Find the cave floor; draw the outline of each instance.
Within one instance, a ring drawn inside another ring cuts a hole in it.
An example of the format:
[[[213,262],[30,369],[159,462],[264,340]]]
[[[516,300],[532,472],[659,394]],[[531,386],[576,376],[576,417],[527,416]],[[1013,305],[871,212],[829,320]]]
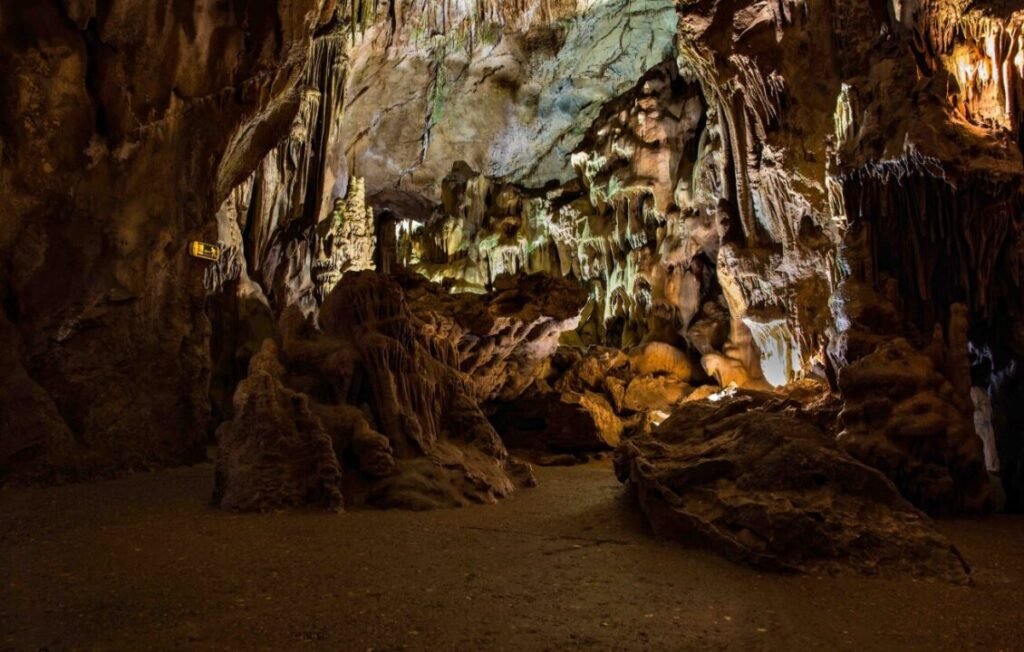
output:
[[[263,516],[222,514],[207,506],[213,466],[205,465],[86,485],[0,491],[0,633],[0,650],[140,649],[525,650],[567,649],[906,650],[1017,650],[1024,632],[1019,595],[1024,578],[1024,518],[943,521],[941,525],[975,567],[976,587],[963,587],[904,578],[798,577],[759,574],[705,553],[652,539],[605,462],[579,467],[537,470],[542,485],[495,506],[418,513],[358,511],[336,516],[317,513],[283,513]]]

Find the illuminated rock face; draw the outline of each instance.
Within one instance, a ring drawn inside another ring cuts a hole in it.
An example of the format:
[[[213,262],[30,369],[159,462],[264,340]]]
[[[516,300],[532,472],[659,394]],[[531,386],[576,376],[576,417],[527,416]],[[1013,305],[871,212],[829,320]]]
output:
[[[229,267],[224,260],[219,286],[206,285],[213,295],[225,289],[223,284],[238,280],[243,287],[250,282],[279,309],[296,304],[311,313],[326,295],[314,279],[324,236],[332,231],[337,201],[345,206],[365,198],[358,192],[349,192],[349,175],[340,142],[347,64],[347,40],[332,17],[332,27],[324,29],[310,44],[308,62],[294,95],[298,109],[290,123],[279,126],[286,131],[246,178],[231,190],[217,214],[217,242],[238,256],[228,259],[237,263]],[[365,238],[366,217],[361,211],[358,219],[345,222],[352,233]],[[353,241],[351,247],[372,250],[372,243],[360,245]],[[321,270],[335,277],[342,270],[338,269]],[[354,253],[348,255],[362,261],[366,256]],[[333,263],[334,248],[326,256]],[[339,258],[345,257],[340,247]]]
[[[561,274],[582,280],[593,296],[580,329],[584,340],[626,346],[650,339],[684,343],[706,358],[707,373],[741,384],[758,383],[762,377],[758,352],[744,319],[754,319],[746,305],[744,282],[765,288],[758,297],[774,296],[772,288],[758,278],[760,267],[748,269],[751,258],[737,253],[735,246],[725,258],[718,254],[729,223],[716,221],[717,201],[711,192],[693,190],[694,180],[717,176],[714,157],[702,150],[705,103],[698,88],[682,80],[672,62],[650,71],[632,93],[606,107],[584,141],[587,148],[572,156],[578,179],[538,198],[523,187],[495,182],[464,168],[447,177],[442,190],[442,216],[399,233],[400,262],[435,279],[452,278],[456,286],[481,289],[498,273],[522,271]],[[780,308],[770,328],[757,328],[775,384],[785,384],[802,370],[804,360]],[[728,309],[735,315],[725,337],[709,338],[721,313]],[[717,271],[715,259],[726,266]]]
[[[485,407],[509,447],[523,450],[542,463],[551,454],[559,454],[558,461],[576,461],[570,454],[583,459],[586,455],[611,451],[625,438],[647,431],[685,401],[692,391],[696,373],[688,356],[682,351],[664,343],[651,343],[625,351],[607,347],[590,347],[585,351],[571,347],[562,347],[552,359],[544,374],[521,394],[502,401],[493,401]]]
[[[398,0],[395,20],[380,20],[354,45],[346,108],[345,150],[354,156],[360,173],[367,177],[370,194],[394,186],[417,191],[433,190],[459,159],[486,176],[508,177],[537,188],[553,179],[568,181],[573,175],[570,156],[605,103],[631,88],[647,71],[671,57],[677,29],[676,9],[673,0],[529,0],[525,2],[428,2]]]
[[[917,351],[927,347],[934,323],[947,324],[954,303],[966,303],[970,336],[942,344],[957,358],[969,345],[991,370],[973,381],[993,397],[992,419],[1012,425],[1021,419],[1012,406],[1021,351],[1020,322],[1021,192],[1019,69],[1020,11],[954,2],[837,3],[833,10],[816,1],[738,8],[708,0],[679,7],[672,55],[648,67],[632,86],[578,119],[572,150],[560,149],[571,170],[538,164],[527,171],[495,163],[495,154],[510,151],[501,137],[491,140],[473,121],[496,115],[520,117],[513,98],[471,87],[478,115],[453,107],[463,131],[432,130],[419,163],[387,167],[388,150],[368,144],[388,131],[369,136],[359,162],[375,169],[369,185],[425,195],[436,207],[409,211],[395,205],[397,263],[454,287],[482,292],[499,273],[522,271],[558,274],[581,281],[592,296],[578,330],[580,342],[628,346],[653,340],[676,345],[720,385],[780,386],[814,370],[835,377],[882,341],[845,328],[844,287],[863,283],[893,306],[897,326],[887,333],[909,338]],[[977,467],[977,447],[951,443],[946,468]],[[534,58],[559,61],[577,46],[555,38],[533,52]],[[551,147],[538,127],[534,160],[547,162]],[[530,78],[526,71],[501,68],[506,87]],[[469,51],[458,60],[472,80],[479,52]],[[399,121],[405,102],[391,104],[383,121]],[[407,40],[405,54],[418,52]],[[965,398],[971,387],[956,385]]]
[[[365,204],[365,181],[357,177],[351,180],[346,198],[336,198],[334,209],[330,216],[318,226],[317,233],[316,257],[312,264],[312,274],[318,300],[321,304],[347,272],[371,270],[375,269],[374,252],[377,244],[373,209]]]

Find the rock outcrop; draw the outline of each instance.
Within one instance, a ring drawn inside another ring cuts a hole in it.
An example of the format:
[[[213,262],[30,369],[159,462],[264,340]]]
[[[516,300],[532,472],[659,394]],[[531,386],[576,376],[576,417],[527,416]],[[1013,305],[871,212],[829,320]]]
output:
[[[963,583],[969,581],[969,568],[949,541],[935,530],[925,515],[914,508],[882,473],[845,455],[822,426],[834,418],[834,410],[817,413],[814,407],[768,394],[742,392],[719,401],[695,401],[686,404],[653,432],[624,441],[615,452],[615,468],[620,481],[627,482],[656,534],[691,545],[709,548],[733,560],[766,570],[812,572],[906,573]]]
[[[343,507],[340,467],[330,437],[311,409],[308,397],[284,387],[282,381],[285,370],[279,361],[277,348],[272,340],[266,340],[260,352],[251,359],[248,377],[240,383],[234,397],[234,418],[219,428],[217,466],[213,502],[222,508],[237,511],[263,511],[311,504],[331,511]]]
[[[941,372],[932,358],[914,349],[906,340],[896,339],[840,371],[839,384],[845,403],[840,419],[839,443],[844,450],[863,462],[885,473],[912,503],[932,514],[965,513],[984,513],[996,506],[986,466],[983,441],[975,431],[969,392],[964,398]]]
[[[485,295],[447,293],[439,286],[413,276],[399,277],[412,310],[418,316],[432,336],[456,343],[460,369],[471,378],[476,401],[508,401],[516,398],[533,382],[547,373],[550,359],[556,351],[562,334],[576,329],[586,298],[585,291],[573,282],[540,274],[520,277],[508,275],[496,279],[493,291]]]
[[[407,277],[395,280],[370,272],[353,272],[329,294],[315,323],[295,306],[285,312],[281,321],[282,353],[279,360],[269,339],[236,392],[234,418],[219,432],[217,503],[228,509],[252,509],[299,504],[336,508],[342,491],[347,503],[418,509],[493,502],[534,481],[529,466],[513,459],[478,404],[483,399],[514,395],[538,373],[562,331],[572,329],[584,299],[579,288],[564,280],[531,277],[482,298],[450,295],[424,281]]]
[[[835,132],[830,157],[830,189],[839,219],[846,225],[841,251],[848,284],[863,284],[883,297],[871,320],[884,324],[880,339],[893,332],[936,361],[936,369],[953,385],[953,396],[943,402],[969,414],[971,385],[991,397],[991,411],[978,417],[995,422],[997,447],[1008,455],[991,457],[993,471],[1001,470],[1009,504],[1023,494],[1019,473],[1021,430],[1013,425],[1022,422],[1020,373],[1024,342],[1021,337],[1022,287],[1024,180],[1021,121],[1022,60],[1020,34],[1024,11],[1004,2],[925,1],[880,3],[874,18],[886,27],[886,34],[869,35],[857,28],[873,11],[842,2],[836,37],[847,54],[844,85],[836,99]],[[952,471],[959,498],[946,500],[942,509],[983,505],[976,468],[983,462],[971,438],[952,435],[946,451],[937,457],[931,444],[928,466],[968,468],[965,475]],[[862,289],[838,292],[832,300],[840,339],[865,310],[847,302],[864,296]],[[958,332],[946,331],[948,338],[932,338],[934,327],[962,321]],[[852,360],[871,352],[856,346],[871,340],[855,334]],[[946,368],[941,359],[957,360],[964,368],[954,372]],[[918,446],[904,439],[897,449]],[[869,436],[879,442],[884,436],[879,433]]]
[[[687,398],[694,388],[690,383],[697,382],[690,358],[683,352],[665,343],[652,343],[626,351],[596,346],[583,350],[564,346],[554,355],[544,375],[536,380],[519,396],[491,402],[486,409],[507,445],[539,461],[557,459],[566,462],[613,450],[625,436],[648,430],[663,419]]]

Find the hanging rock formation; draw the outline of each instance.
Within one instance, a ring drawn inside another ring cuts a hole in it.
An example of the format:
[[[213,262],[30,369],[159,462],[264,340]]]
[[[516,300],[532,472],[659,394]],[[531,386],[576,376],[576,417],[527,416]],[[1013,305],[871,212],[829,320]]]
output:
[[[579,329],[584,342],[626,346],[657,340],[686,349],[718,382],[760,386],[787,383],[819,356],[830,317],[824,304],[836,279],[835,246],[838,237],[824,190],[827,128],[822,125],[817,154],[800,146],[782,117],[788,92],[777,64],[784,63],[799,81],[805,57],[780,59],[781,53],[761,52],[759,29],[773,25],[819,47],[822,62],[832,59],[827,15],[796,27],[790,9],[780,14],[741,12],[733,22],[710,22],[716,2],[680,6],[671,38],[656,58],[645,61],[630,82],[573,113],[575,138],[560,140],[552,150],[543,128],[524,143],[537,165],[525,169],[502,157],[509,148],[467,149],[461,144],[484,135],[456,98],[453,110],[463,131],[429,130],[427,157],[418,163],[399,164],[393,151],[366,140],[390,138],[387,124],[410,124],[405,117],[420,99],[399,102],[355,124],[375,124],[374,130],[360,131],[350,149],[376,188],[382,208],[395,201],[394,218],[401,227],[394,257],[400,264],[438,280],[449,277],[457,285],[481,289],[498,273],[521,271],[559,274],[582,280],[593,296]],[[593,53],[571,36],[590,20],[608,20],[620,3],[579,7],[562,40],[553,39],[548,49],[535,49],[531,61],[542,60],[544,72]],[[629,22],[631,31],[646,30],[652,43],[664,43],[663,13],[672,3],[630,3],[628,11],[645,18]],[[530,88],[532,67],[499,62],[485,69],[512,88]],[[457,66],[468,57],[468,73],[455,79],[467,84],[488,51],[483,45],[458,56],[443,50],[441,63]],[[437,202],[436,209],[411,214],[399,198],[415,191]],[[722,59],[709,48],[727,39],[737,42],[735,55]],[[377,60],[356,58],[352,80],[377,67]],[[817,93],[809,104],[831,114],[835,99]],[[514,48],[516,29],[506,27],[496,48]],[[799,156],[803,167],[796,179],[783,170],[787,159]],[[482,82],[471,87],[477,108],[488,86]],[[627,42],[612,46],[599,39],[600,47],[623,48],[621,56],[633,56]],[[403,52],[416,59],[429,56],[411,44]],[[493,91],[486,100],[519,106]],[[443,152],[446,168],[430,161],[434,151]],[[560,166],[547,164],[550,152],[560,153]],[[615,77],[620,66],[598,67]],[[428,96],[428,90],[409,85],[410,92]],[[498,112],[520,120],[523,111]]]

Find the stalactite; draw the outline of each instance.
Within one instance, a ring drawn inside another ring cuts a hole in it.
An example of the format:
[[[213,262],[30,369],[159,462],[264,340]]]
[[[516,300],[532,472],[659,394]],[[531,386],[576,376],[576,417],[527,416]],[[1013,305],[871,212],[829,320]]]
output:
[[[940,177],[932,176],[912,163],[901,163],[893,174],[885,174],[886,167],[847,176],[844,181],[847,212],[852,218],[873,224],[872,255],[882,270],[897,279],[904,298],[919,308],[910,311],[926,324],[943,320],[934,312],[956,301],[967,302],[974,313],[984,318],[990,316],[1001,302],[1018,300],[1020,290],[1020,271],[1015,269],[1012,253],[1020,244],[1020,211],[1023,204],[1019,183],[1011,181],[1005,185],[990,179],[971,178],[956,186]],[[909,252],[901,247],[910,243]]]
[[[328,31],[313,40],[303,81],[300,106],[287,137],[271,150],[249,179],[241,185],[246,196],[240,199],[235,191],[227,201],[245,205],[245,211],[234,211],[243,235],[248,273],[269,297],[275,298],[279,309],[296,302],[311,310],[314,306],[313,283],[310,275],[316,247],[315,227],[332,210],[332,188],[337,182],[339,173],[332,158],[338,149],[347,65],[346,34]],[[294,276],[307,277],[306,281],[294,281]]]

